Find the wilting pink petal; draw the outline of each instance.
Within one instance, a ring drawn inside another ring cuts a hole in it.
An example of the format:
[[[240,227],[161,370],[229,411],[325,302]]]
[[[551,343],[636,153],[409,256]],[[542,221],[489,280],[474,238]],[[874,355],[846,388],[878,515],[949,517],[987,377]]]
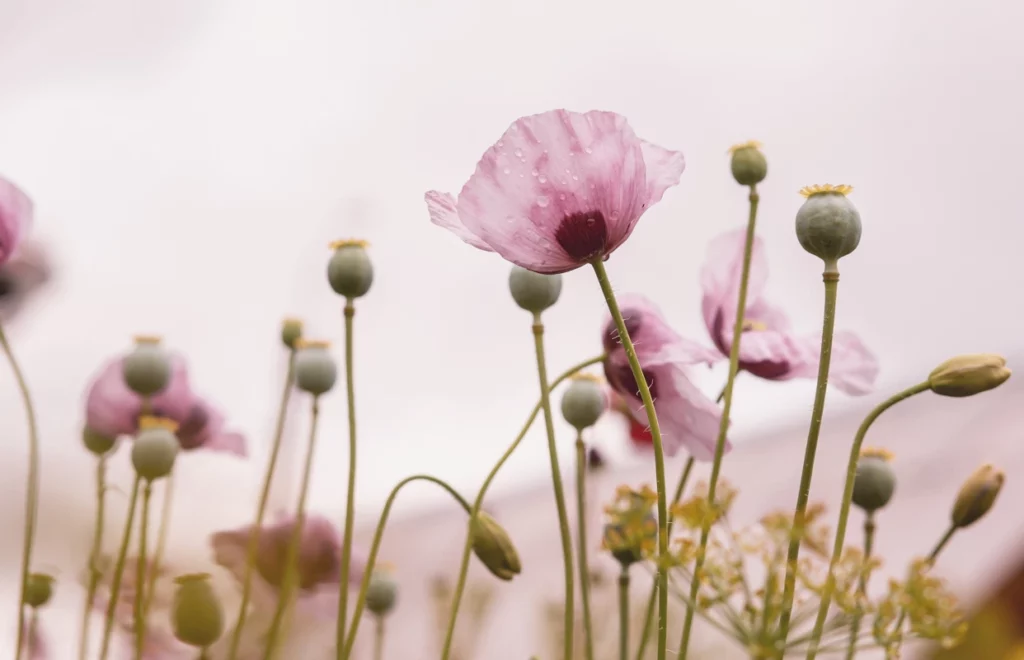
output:
[[[784,312],[763,298],[768,271],[762,240],[756,236],[753,248],[744,323],[745,328],[740,344],[739,367],[752,374],[768,380],[787,380],[793,378],[816,378],[820,351],[820,335],[797,335],[791,331],[789,322]],[[701,276],[703,290],[702,311],[709,332],[722,357],[729,355],[736,315],[746,231],[738,230],[721,235],[712,241]],[[878,374],[878,361],[854,334],[839,331],[835,336],[829,380],[835,387],[851,395],[865,394],[872,390]]]
[[[188,450],[201,448],[208,450],[232,453],[242,457],[247,456],[247,448],[244,436],[234,432],[228,432],[224,430],[225,420],[223,415],[205,400],[195,398],[187,416],[182,419],[177,434],[182,448]]]
[[[597,258],[605,258],[627,239],[644,211],[659,200],[668,188],[677,184],[685,165],[682,154],[657,147],[636,137],[624,117],[610,112],[594,111],[583,113],[556,110],[516,120],[495,145],[486,151],[456,201],[452,196],[432,191],[425,195],[432,220],[477,248],[494,251],[515,264],[539,273],[567,272]]]
[[[122,367],[123,357],[107,363],[89,386],[86,399],[86,425],[98,433],[109,436],[115,436],[135,433],[142,408],[142,398],[129,389],[124,381]],[[152,413],[180,422],[185,419],[191,411],[194,399],[190,387],[186,363],[180,356],[171,355],[171,376],[167,388],[150,399]]]
[[[30,198],[14,184],[0,176],[0,264],[5,263],[17,249],[27,226],[32,221],[33,209],[33,204]]]

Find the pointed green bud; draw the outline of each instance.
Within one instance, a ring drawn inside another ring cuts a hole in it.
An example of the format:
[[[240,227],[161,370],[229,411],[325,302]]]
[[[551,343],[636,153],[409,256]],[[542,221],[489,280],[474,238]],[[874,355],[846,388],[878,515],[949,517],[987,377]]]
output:
[[[609,403],[600,379],[587,373],[573,376],[561,400],[561,409],[564,419],[572,426],[579,431],[594,425],[605,411]]]
[[[46,605],[53,597],[55,578],[50,575],[42,573],[31,573],[28,577],[24,597],[24,603],[32,608],[38,608]]]
[[[1006,367],[1006,360],[1001,356],[993,354],[971,354],[955,357],[942,363],[931,372],[928,381],[932,391],[943,396],[958,397],[972,396],[995,388],[1007,381],[1012,372]]]
[[[324,341],[299,340],[296,344],[295,371],[296,386],[301,390],[317,396],[321,395],[331,390],[337,381],[337,366],[335,360],[328,351],[329,343]]]
[[[765,156],[760,150],[761,144],[755,140],[730,147],[731,161],[731,170],[735,180],[740,184],[746,186],[753,186],[764,180],[767,174],[767,164]]]
[[[991,509],[1005,481],[1005,476],[1003,472],[992,465],[986,464],[977,469],[965,482],[961,488],[954,503],[951,518],[953,525],[959,528],[965,528],[975,523],[987,514]]]
[[[385,564],[375,568],[371,576],[367,589],[365,602],[368,610],[379,617],[391,612],[397,601],[398,591],[398,584],[394,577],[391,567]]]
[[[225,623],[223,609],[210,581],[210,574],[200,573],[181,576],[175,579],[177,588],[173,598],[171,618],[174,635],[179,641],[197,648],[205,649],[213,645],[222,635]]]
[[[527,311],[534,313],[541,313],[555,304],[560,296],[562,285],[562,278],[561,274],[549,275],[541,274],[530,271],[518,266],[513,266],[509,278],[509,286],[512,297],[518,306]]]
[[[303,321],[292,318],[287,318],[282,322],[281,333],[281,338],[284,345],[290,349],[295,349],[297,341],[302,338],[303,332]]]
[[[497,522],[492,516],[480,510],[471,522],[472,548],[477,557],[493,575],[505,581],[510,580],[521,572],[521,563],[517,552],[508,534]]]
[[[852,190],[851,186],[826,184],[805,187],[799,193],[807,199],[796,214],[796,232],[799,242],[806,251],[824,260],[827,270],[835,270],[837,261],[855,250],[860,243],[862,228],[860,215],[847,196]]]
[[[170,357],[166,350],[161,346],[161,338],[153,336],[136,336],[134,349],[123,359],[122,370],[125,383],[132,391],[141,396],[151,396],[160,392],[168,386],[171,374],[171,366]]]
[[[328,280],[333,290],[340,295],[350,299],[361,297],[369,291],[373,281],[373,267],[366,249],[369,243],[359,240],[342,240],[331,243],[330,248],[334,251],[328,263],[327,274]]]
[[[892,454],[885,449],[865,448],[861,453],[857,465],[853,491],[852,502],[866,512],[871,513],[887,505],[893,496],[896,484],[896,477],[891,465]]]
[[[180,450],[180,443],[176,435],[177,424],[171,420],[149,416],[142,416],[139,421],[140,431],[136,437],[132,447],[131,458],[133,466],[140,477],[148,481],[153,481],[168,476],[172,471],[177,455]]]

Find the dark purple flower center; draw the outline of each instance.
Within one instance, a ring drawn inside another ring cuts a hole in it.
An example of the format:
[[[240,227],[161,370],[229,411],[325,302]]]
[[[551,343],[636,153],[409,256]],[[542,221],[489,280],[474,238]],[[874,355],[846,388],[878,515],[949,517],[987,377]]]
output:
[[[631,308],[623,308],[621,312],[627,332],[631,339],[635,339],[643,324],[642,314],[639,310]],[[604,336],[603,345],[606,352],[610,352],[621,344],[619,334],[614,319],[606,325]]]
[[[580,262],[585,262],[603,254],[606,248],[608,240],[607,224],[603,215],[600,211],[591,211],[587,212],[579,212],[564,216],[555,233],[555,239],[570,257]]]
[[[628,363],[624,364],[614,365],[605,359],[604,368],[607,381],[617,392],[637,400],[641,399],[637,382]],[[656,401],[658,397],[658,391],[657,382],[652,371],[642,370],[644,378],[648,385],[652,399]]]
[[[784,360],[775,361],[771,360],[764,360],[753,362],[740,359],[739,368],[748,372],[755,376],[768,380],[777,380],[786,376],[791,370],[790,364]],[[725,342],[724,327],[724,313],[720,311],[716,315],[712,327],[712,339],[719,351],[726,356],[730,354],[731,346]],[[743,333],[761,331],[767,329],[761,322],[749,321],[744,323]]]
[[[203,433],[209,420],[209,415],[203,406],[194,404],[191,408],[187,417],[180,425],[177,433],[181,447],[185,450],[197,449],[201,446],[203,438]]]

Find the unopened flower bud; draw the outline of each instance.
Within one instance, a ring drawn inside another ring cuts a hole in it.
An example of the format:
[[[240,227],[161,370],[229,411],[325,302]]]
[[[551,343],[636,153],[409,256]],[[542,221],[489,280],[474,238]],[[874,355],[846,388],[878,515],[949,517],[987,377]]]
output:
[[[607,397],[599,379],[587,374],[582,374],[573,377],[561,400],[561,409],[564,419],[571,425],[579,431],[594,425],[605,411],[608,404]]]
[[[609,523],[604,526],[603,537],[603,545],[622,566],[626,568],[644,559],[645,549],[626,523]],[[652,515],[650,520],[655,521]]]
[[[1004,473],[990,464],[986,464],[977,469],[963,484],[958,494],[954,504],[951,517],[953,525],[959,528],[965,528],[976,522],[988,513],[992,507],[1005,481]]]
[[[859,213],[847,197],[852,190],[850,186],[825,184],[806,187],[799,192],[807,199],[797,212],[796,219],[796,232],[799,242],[806,251],[824,260],[827,267],[834,267],[838,259],[849,254],[855,250],[860,242],[862,227]]]
[[[560,274],[550,275],[541,274],[530,271],[518,266],[513,266],[509,278],[509,286],[512,297],[518,306],[527,311],[534,313],[540,313],[554,305],[559,299],[562,286],[562,278]]]
[[[507,532],[488,514],[480,510],[471,523],[472,547],[477,557],[493,575],[505,581],[510,580],[521,572],[521,563],[517,552]]]
[[[299,389],[317,396],[321,395],[331,390],[337,381],[337,366],[335,360],[328,351],[329,346],[328,342],[320,341],[299,340],[296,345],[297,351],[295,359],[295,374],[296,384]]]
[[[303,321],[292,318],[288,318],[283,321],[281,329],[281,339],[285,346],[290,349],[294,349],[298,340],[302,338],[303,330]]]
[[[928,381],[932,391],[943,396],[958,397],[965,397],[991,390],[1005,382],[1012,373],[1006,366],[1006,360],[1001,356],[993,354],[971,354],[955,357],[942,363],[931,372]]]
[[[171,420],[143,415],[139,422],[140,430],[134,441],[131,454],[132,463],[138,475],[149,482],[168,476],[172,470],[181,445],[176,435],[177,424]]]
[[[47,604],[51,599],[53,595],[55,578],[51,575],[40,573],[31,573],[28,577],[24,597],[24,603],[32,608],[38,608]]]
[[[116,444],[117,438],[103,435],[85,426],[82,433],[83,443],[88,451],[97,456],[103,456],[112,450]]]
[[[866,512],[871,513],[887,505],[893,496],[896,484],[895,474],[890,463],[892,459],[891,453],[883,449],[865,448],[861,453],[857,465],[853,491],[852,502]]]
[[[172,603],[172,619],[173,633],[178,640],[193,647],[205,649],[213,645],[222,635],[224,628],[224,615],[222,606],[211,584],[209,574],[201,573],[181,576],[175,579],[177,586]]]
[[[396,604],[398,592],[398,585],[389,566],[381,566],[374,570],[369,581],[365,601],[367,609],[377,616],[382,616],[390,612]]]
[[[135,347],[122,361],[122,372],[125,383],[132,391],[141,396],[151,396],[160,392],[169,384],[171,373],[171,363],[169,354],[161,345],[160,337],[148,336],[137,336],[135,340]]]
[[[361,297],[369,291],[373,281],[373,267],[366,250],[367,242],[359,240],[342,240],[331,243],[330,248],[334,251],[328,263],[327,275],[330,285],[335,292],[349,299]]]
[[[731,170],[735,180],[740,184],[746,186],[753,186],[765,179],[767,172],[767,164],[765,156],[760,150],[760,143],[756,141],[751,141],[734,146],[730,149],[731,157]]]

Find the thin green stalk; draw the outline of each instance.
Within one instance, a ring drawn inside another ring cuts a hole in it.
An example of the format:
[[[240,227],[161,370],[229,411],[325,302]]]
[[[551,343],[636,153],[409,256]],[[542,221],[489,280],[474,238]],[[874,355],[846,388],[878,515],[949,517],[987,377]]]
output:
[[[473,520],[480,509],[487,491],[500,470],[525,437],[541,409],[542,404],[539,400],[520,432],[492,469],[479,490],[470,513],[469,525],[461,559],[456,586],[452,596],[451,610],[442,653],[442,660],[448,660],[454,636],[454,631],[462,596],[465,588],[472,545],[471,526]],[[552,382],[548,389],[552,390],[563,381],[578,372],[590,366],[603,362],[606,356],[602,354],[571,367]]]
[[[25,378],[2,328],[0,326],[0,343],[11,368],[21,395],[27,418],[29,437],[29,456],[26,495],[24,533],[22,555],[18,612],[18,625],[16,637],[16,660],[21,660],[22,656],[26,629],[25,610],[24,606],[30,571],[30,565],[35,536],[38,506],[40,465],[38,431],[34,408]]]
[[[80,633],[79,650],[79,660],[86,660],[88,649],[89,625],[96,594],[101,577],[99,562],[102,549],[103,531],[105,522],[105,503],[107,455],[103,455],[97,459],[96,478],[96,488],[97,504],[94,533],[88,562],[89,572],[89,578]]]
[[[378,614],[375,618],[375,633],[373,657],[374,660],[383,660],[383,653],[385,634],[384,616]]]
[[[349,457],[346,510],[343,537],[339,594],[339,606],[336,633],[337,659],[341,659],[347,616],[347,609],[349,590],[349,578],[353,537],[356,469],[356,420],[354,392],[353,323],[355,311],[353,298],[348,298],[344,309],[345,327],[345,361],[349,441]]]
[[[809,657],[814,658],[816,651],[816,646],[821,636],[835,587],[834,578],[834,571],[842,553],[852,500],[857,468],[863,443],[869,429],[881,414],[893,406],[915,395],[930,390],[929,382],[924,381],[893,395],[875,407],[862,422],[855,436],[850,453],[842,502],[840,508],[830,565],[829,575],[823,591],[816,621],[811,637]]]
[[[468,513],[472,515],[472,508],[462,495],[444,481],[430,475],[418,474],[406,478],[401,481],[393,488],[386,501],[380,517],[373,537],[355,605],[352,621],[347,634],[342,656],[343,660],[348,660],[351,656],[365,604],[367,592],[390,512],[394,502],[402,488],[409,483],[420,480],[432,482],[447,491]]]
[[[629,605],[629,594],[630,580],[629,567],[623,564],[618,580],[619,636],[619,660],[627,660],[629,655],[629,626],[630,622]]]
[[[874,519],[874,511],[869,511],[865,517],[864,526],[864,558],[865,566],[872,556],[874,536],[877,527]],[[852,621],[846,657],[847,660],[853,660],[856,648],[862,616],[856,613]],[[866,597],[868,576],[865,571],[860,577],[858,583],[858,595],[862,598]],[[816,639],[812,633],[812,640]]]
[[[139,545],[137,561],[135,595],[134,599],[135,635],[135,660],[142,660],[145,644],[146,622],[144,610],[147,576],[147,541],[149,521],[149,509],[152,493],[152,481],[147,479],[144,484],[141,511]]]
[[[156,591],[156,582],[159,576],[168,537],[172,510],[174,486],[174,471],[167,477],[164,487],[164,498],[156,543],[146,585],[146,591],[142,614],[144,619],[148,617]]]
[[[132,489],[122,541],[114,568],[106,612],[102,642],[99,656],[99,660],[107,660],[117,609],[119,602],[120,589],[123,576],[133,528],[135,511],[137,507],[141,478],[136,476]]]
[[[663,445],[657,415],[647,379],[640,364],[602,261],[598,259],[591,262],[610,313],[615,323],[621,344],[622,344],[647,415],[651,434],[655,461],[656,483],[658,498],[658,590],[659,599],[658,660],[665,660],[667,649],[668,581],[668,565],[667,558],[669,553],[668,538],[668,512]]]
[[[288,406],[294,383],[294,372],[295,350],[290,348],[287,370],[271,447],[271,451],[264,477],[255,520],[248,544],[240,605],[227,656],[228,660],[236,660],[243,627],[247,616],[258,549],[258,543],[269,500],[272,483],[280,452]]]
[[[264,660],[271,660],[275,655],[285,612],[289,606],[298,579],[296,564],[306,518],[306,505],[314,460],[319,414],[319,396],[314,396],[312,401],[310,431],[295,518],[295,522],[286,555],[285,564],[276,610],[267,634]]]
[[[576,443],[576,474],[577,516],[577,541],[578,565],[582,606],[583,610],[584,648],[586,660],[593,660],[593,638],[590,599],[590,571],[587,553],[587,543],[586,520],[587,515],[586,498],[587,456],[582,431],[578,431]]]
[[[749,211],[734,325],[730,352],[728,377],[723,393],[723,407],[708,487],[708,503],[714,505],[725,448],[733,400],[734,383],[739,369],[739,358],[741,341],[744,327],[744,321],[754,242],[759,195],[755,186],[751,184],[749,195]],[[697,602],[706,550],[710,535],[711,522],[707,521],[702,527],[699,548],[696,556],[694,574],[690,589],[690,601]],[[695,612],[692,607],[688,607],[685,615],[683,631],[678,654],[679,660],[684,660],[687,656]]]

